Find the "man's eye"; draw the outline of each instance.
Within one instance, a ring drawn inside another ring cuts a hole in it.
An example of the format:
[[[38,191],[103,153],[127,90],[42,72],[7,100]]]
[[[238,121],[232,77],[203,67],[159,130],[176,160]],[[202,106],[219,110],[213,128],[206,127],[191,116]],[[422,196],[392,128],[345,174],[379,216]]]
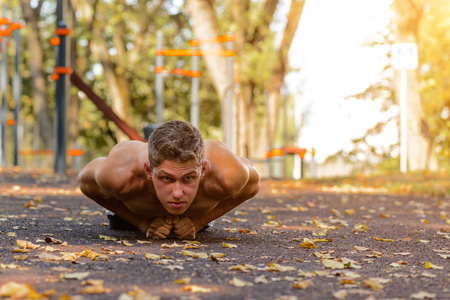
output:
[[[193,178],[194,177],[188,176],[186,178],[185,176],[185,181],[191,181]]]
[[[171,181],[171,178],[169,177],[162,177],[163,181]]]

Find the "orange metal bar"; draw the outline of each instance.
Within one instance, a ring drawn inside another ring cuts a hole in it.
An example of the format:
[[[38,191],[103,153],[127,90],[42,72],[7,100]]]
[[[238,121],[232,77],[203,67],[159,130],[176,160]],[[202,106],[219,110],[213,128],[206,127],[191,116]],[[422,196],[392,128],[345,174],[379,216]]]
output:
[[[169,56],[223,56],[228,57],[235,56],[237,51],[228,49],[224,50],[207,50],[207,51],[188,49],[160,49],[156,50],[156,55]]]
[[[10,19],[5,17],[0,17],[0,25],[6,25],[10,23]]]
[[[284,154],[284,149],[282,148],[275,148],[270,151],[271,153],[272,158],[274,156],[283,156]]]
[[[186,76],[193,77],[199,77],[201,76],[201,72],[197,70],[188,70],[178,69],[174,69],[169,73],[176,75]]]
[[[0,30],[0,37],[3,36],[8,36],[11,34],[12,30],[9,28],[7,28],[3,30]]]
[[[154,72],[157,73],[162,73],[166,72],[166,70],[164,66],[158,66],[154,68]]]
[[[55,34],[60,36],[65,35],[69,35],[73,32],[69,29],[65,28],[58,28],[55,30]]]
[[[235,35],[233,34],[226,34],[228,35],[219,36],[215,38],[209,39],[194,39],[189,41],[190,46],[195,47],[197,47],[204,44],[216,43],[220,43],[230,41],[234,41],[235,39]]]
[[[19,151],[19,155],[52,155],[54,154],[54,150],[50,149],[43,149],[39,150],[21,150]],[[66,151],[66,154],[70,156],[80,156],[84,154],[83,150],[79,149],[70,149]]]
[[[59,74],[71,74],[72,72],[72,68],[68,67],[64,67],[60,66],[59,67],[55,67],[54,69],[54,73]]]
[[[14,31],[15,30],[21,29],[22,28],[22,24],[18,22],[12,22],[10,25],[10,29]]]
[[[6,121],[6,125],[10,126],[14,126],[16,123],[14,119],[9,119]]]

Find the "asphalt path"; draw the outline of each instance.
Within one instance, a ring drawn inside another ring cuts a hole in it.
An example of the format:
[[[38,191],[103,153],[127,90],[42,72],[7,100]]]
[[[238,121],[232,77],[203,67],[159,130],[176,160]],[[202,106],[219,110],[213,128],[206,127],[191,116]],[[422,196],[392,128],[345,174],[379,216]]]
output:
[[[0,174],[0,296],[13,298],[74,299],[361,299],[450,299],[450,198],[364,194],[341,194],[302,190],[299,183],[280,181],[263,181],[260,194],[216,221],[211,228],[197,236],[194,241],[168,240],[149,240],[140,232],[110,230],[104,209],[80,193],[74,176],[55,176],[45,173],[29,173],[3,169]]]

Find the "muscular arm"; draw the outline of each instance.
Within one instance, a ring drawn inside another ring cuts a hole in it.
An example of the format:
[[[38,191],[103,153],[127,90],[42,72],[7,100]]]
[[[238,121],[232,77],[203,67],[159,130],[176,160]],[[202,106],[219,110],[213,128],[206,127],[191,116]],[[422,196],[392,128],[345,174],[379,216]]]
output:
[[[210,222],[222,216],[247,200],[253,197],[259,192],[260,186],[260,177],[256,169],[249,160],[235,156],[231,151],[223,146],[219,145],[219,149],[214,148],[213,154],[210,157],[214,165],[212,173],[219,173],[218,179],[219,183],[215,184],[223,193],[227,195],[215,208],[206,215],[192,220],[194,224],[196,232],[205,226]]]
[[[148,226],[149,220],[140,217],[131,212],[123,202],[112,194],[112,192],[100,186],[97,180],[102,176],[101,171],[101,164],[105,162],[106,158],[99,158],[89,163],[78,175],[78,181],[82,192],[87,196],[103,207],[113,212],[131,224],[143,231],[145,231]]]

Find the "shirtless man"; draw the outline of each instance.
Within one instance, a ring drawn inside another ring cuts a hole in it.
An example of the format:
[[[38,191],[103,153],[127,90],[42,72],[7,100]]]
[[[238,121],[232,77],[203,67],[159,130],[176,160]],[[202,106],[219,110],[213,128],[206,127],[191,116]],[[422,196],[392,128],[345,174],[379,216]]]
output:
[[[148,144],[138,141],[129,141],[121,142],[114,146],[107,157],[98,158],[89,163],[79,174],[78,179],[81,191],[88,197],[145,233],[148,238],[166,238],[172,233],[179,239],[194,238],[196,233],[210,222],[218,218],[257,194],[260,186],[260,177],[253,165],[247,159],[238,157],[223,143],[211,140],[204,141],[198,130],[187,122],[175,120],[167,122],[156,128],[149,138]]]

